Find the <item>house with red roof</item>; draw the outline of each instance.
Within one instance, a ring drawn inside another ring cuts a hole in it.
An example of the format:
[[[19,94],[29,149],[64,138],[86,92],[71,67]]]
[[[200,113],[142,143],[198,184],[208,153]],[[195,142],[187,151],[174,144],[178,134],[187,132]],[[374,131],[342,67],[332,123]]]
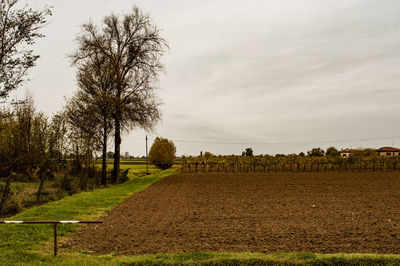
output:
[[[400,154],[400,149],[392,147],[384,147],[380,148],[376,150],[380,156],[399,156]]]
[[[378,149],[375,149],[379,156],[400,156],[400,149],[392,147],[382,147]],[[349,156],[354,153],[354,152],[360,150],[358,149],[350,149],[346,148],[339,151],[339,154],[344,157]]]

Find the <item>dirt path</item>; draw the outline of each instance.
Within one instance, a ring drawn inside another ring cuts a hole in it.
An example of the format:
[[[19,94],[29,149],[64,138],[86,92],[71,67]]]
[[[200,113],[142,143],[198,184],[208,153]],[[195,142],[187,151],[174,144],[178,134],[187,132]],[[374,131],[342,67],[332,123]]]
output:
[[[183,174],[170,176],[127,199],[104,218],[104,224],[96,226],[84,227],[65,242],[63,246],[93,251],[95,253],[135,254],[146,253],[168,253],[198,251],[232,251],[287,252],[304,251],[324,253],[400,253],[400,173],[318,173],[246,174],[199,174]]]

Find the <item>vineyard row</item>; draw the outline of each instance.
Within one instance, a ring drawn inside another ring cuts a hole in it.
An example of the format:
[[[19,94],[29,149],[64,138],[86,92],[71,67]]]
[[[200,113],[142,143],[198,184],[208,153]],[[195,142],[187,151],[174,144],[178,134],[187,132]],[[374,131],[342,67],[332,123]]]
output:
[[[186,173],[197,172],[222,172],[239,173],[262,172],[266,173],[277,172],[342,172],[381,171],[400,171],[400,158],[391,158],[381,157],[383,158],[369,159],[360,159],[356,160],[352,159],[343,159],[341,158],[336,160],[312,159],[304,159],[301,161],[288,161],[284,160],[278,161],[246,160],[242,161],[238,160],[231,162],[225,160],[208,162],[200,160],[183,160],[181,164],[182,168],[181,171]]]

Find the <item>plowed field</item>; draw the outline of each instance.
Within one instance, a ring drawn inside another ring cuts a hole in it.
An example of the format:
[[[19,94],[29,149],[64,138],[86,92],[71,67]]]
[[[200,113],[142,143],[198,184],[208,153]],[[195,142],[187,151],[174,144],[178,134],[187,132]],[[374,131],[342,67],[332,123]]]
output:
[[[400,253],[400,173],[320,173],[230,174],[204,174],[199,173],[173,175],[130,197],[104,217],[104,224],[95,226],[86,226],[74,234],[64,242],[64,247],[89,250],[97,254],[113,253],[118,254],[169,253],[197,251],[229,251],[288,252],[305,251],[323,253]]]

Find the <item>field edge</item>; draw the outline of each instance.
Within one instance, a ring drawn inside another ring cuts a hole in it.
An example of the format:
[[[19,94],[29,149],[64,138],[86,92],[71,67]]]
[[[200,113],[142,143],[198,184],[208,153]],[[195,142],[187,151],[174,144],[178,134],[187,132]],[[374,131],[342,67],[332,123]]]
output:
[[[227,252],[197,252],[169,254],[151,254],[131,256],[116,256],[112,254],[96,256],[83,252],[76,252],[72,253],[67,253],[57,258],[49,258],[35,262],[36,265],[137,265],[400,265],[400,255],[390,254],[320,254],[304,252],[296,253],[277,253],[271,254],[244,252],[243,253]]]

